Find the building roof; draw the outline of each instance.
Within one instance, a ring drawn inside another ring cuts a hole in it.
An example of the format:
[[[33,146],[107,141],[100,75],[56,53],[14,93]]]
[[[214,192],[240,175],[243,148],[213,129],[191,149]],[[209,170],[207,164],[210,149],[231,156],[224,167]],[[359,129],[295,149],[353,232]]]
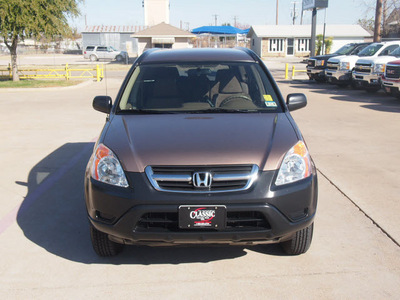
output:
[[[201,26],[203,27],[199,27],[192,30],[192,33],[197,34],[206,34],[204,33],[219,35],[230,35],[243,34],[247,34],[249,30],[249,29],[244,30],[231,26]]]
[[[253,25],[250,29],[248,36],[252,36],[254,34],[259,37],[277,38],[296,37],[305,37],[303,38],[311,37],[311,25]],[[359,25],[339,25],[333,24],[331,25],[327,24],[325,36],[330,37],[369,37],[373,36],[368,32]],[[323,34],[323,25],[317,25],[316,31],[317,35]]]
[[[196,36],[187,31],[182,30],[169,24],[167,24],[163,22],[164,23],[161,23],[146,29],[138,32],[132,35],[132,37],[138,38],[139,37],[192,37]]]
[[[123,26],[105,25],[96,25],[94,26],[86,26],[82,33],[107,33],[105,32],[112,33],[135,33],[135,32],[144,30],[147,27],[143,26],[139,26],[127,25]]]

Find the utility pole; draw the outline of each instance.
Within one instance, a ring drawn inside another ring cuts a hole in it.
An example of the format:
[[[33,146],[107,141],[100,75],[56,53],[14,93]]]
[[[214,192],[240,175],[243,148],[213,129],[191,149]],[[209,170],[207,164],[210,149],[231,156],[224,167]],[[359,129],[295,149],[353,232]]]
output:
[[[276,25],[278,25],[278,21],[279,11],[279,0],[276,0]]]
[[[213,15],[215,19],[215,26],[217,26],[217,23],[218,15],[214,14],[216,15]]]
[[[387,0],[383,0],[382,18],[382,35],[385,36],[386,32],[386,24],[387,8]]]
[[[293,6],[292,17],[293,25],[295,25],[295,22],[298,16],[296,9],[296,6],[297,2],[295,1],[296,2],[292,2]]]
[[[382,10],[382,0],[377,0],[376,7],[375,21],[374,36],[374,42],[379,42],[381,39],[381,28]]]
[[[237,22],[238,16],[234,16],[234,27],[237,27]]]

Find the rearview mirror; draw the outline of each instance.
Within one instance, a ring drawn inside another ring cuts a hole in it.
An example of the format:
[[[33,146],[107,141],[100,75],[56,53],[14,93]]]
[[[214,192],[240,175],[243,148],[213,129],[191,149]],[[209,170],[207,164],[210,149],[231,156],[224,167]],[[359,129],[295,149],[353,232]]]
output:
[[[286,103],[288,107],[289,111],[293,111],[304,107],[307,105],[307,99],[305,95],[301,93],[292,93],[294,94],[289,94],[287,97]]]
[[[111,110],[112,106],[112,98],[109,96],[97,96],[93,99],[93,103],[92,104],[94,109],[101,112],[109,114]]]

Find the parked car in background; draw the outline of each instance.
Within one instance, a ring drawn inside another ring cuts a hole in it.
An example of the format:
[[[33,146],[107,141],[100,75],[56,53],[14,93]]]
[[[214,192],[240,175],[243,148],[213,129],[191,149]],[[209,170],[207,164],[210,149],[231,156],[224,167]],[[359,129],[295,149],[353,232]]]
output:
[[[354,80],[364,89],[369,92],[376,92],[380,89],[382,85],[381,78],[384,74],[386,65],[388,62],[400,57],[400,43],[399,47],[386,55],[382,56],[382,54],[378,56],[369,58],[361,58],[357,61],[352,75]],[[392,48],[395,44],[391,46]]]
[[[333,57],[328,60],[327,65],[326,75],[331,83],[341,86],[346,86],[350,84],[354,84],[354,81],[352,81],[352,73],[355,67],[356,62],[360,58],[376,57],[380,55],[387,55],[398,47],[400,43],[398,40],[397,42],[387,42],[375,43],[371,44],[362,50],[358,55],[342,56]]]
[[[317,172],[304,140],[290,112],[306,106],[307,100],[304,94],[289,94],[285,102],[271,74],[263,62],[253,51],[243,48],[230,49],[192,49],[170,50],[152,49],[143,53],[130,69],[113,105],[110,96],[96,96],[93,101],[93,108],[107,114],[106,123],[87,166],[85,177],[85,195],[93,248],[99,256],[117,255],[124,245],[234,244],[241,245],[280,243],[286,253],[293,255],[305,253],[310,248],[317,205]]]
[[[389,93],[396,97],[400,99],[400,60],[396,60],[396,61],[387,62],[384,74],[382,77],[382,84],[387,93]]]
[[[356,55],[371,43],[351,43],[345,45],[335,52],[331,54],[322,55],[311,57],[307,60],[307,74],[309,77],[309,79],[313,79],[318,82],[325,82],[327,78],[325,72],[327,68],[327,63],[328,59],[336,56],[347,55]]]
[[[107,60],[115,60],[119,62],[128,62],[129,57],[127,52],[125,51],[121,51],[117,50],[111,46],[87,46],[83,54],[85,59],[90,59],[90,61]]]

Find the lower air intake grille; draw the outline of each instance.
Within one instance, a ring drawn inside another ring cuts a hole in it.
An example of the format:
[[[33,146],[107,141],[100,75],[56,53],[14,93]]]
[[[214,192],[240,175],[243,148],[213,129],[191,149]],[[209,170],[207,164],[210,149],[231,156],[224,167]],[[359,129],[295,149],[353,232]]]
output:
[[[246,211],[244,212],[227,212],[227,218],[226,229],[223,231],[248,231],[267,230],[272,229],[262,213],[257,211]],[[169,232],[188,231],[188,229],[179,229],[178,218],[178,213],[145,213],[135,227],[135,231],[145,232],[146,231],[158,231]],[[199,231],[199,229],[194,229],[195,231]],[[206,231],[211,229],[202,229]]]

